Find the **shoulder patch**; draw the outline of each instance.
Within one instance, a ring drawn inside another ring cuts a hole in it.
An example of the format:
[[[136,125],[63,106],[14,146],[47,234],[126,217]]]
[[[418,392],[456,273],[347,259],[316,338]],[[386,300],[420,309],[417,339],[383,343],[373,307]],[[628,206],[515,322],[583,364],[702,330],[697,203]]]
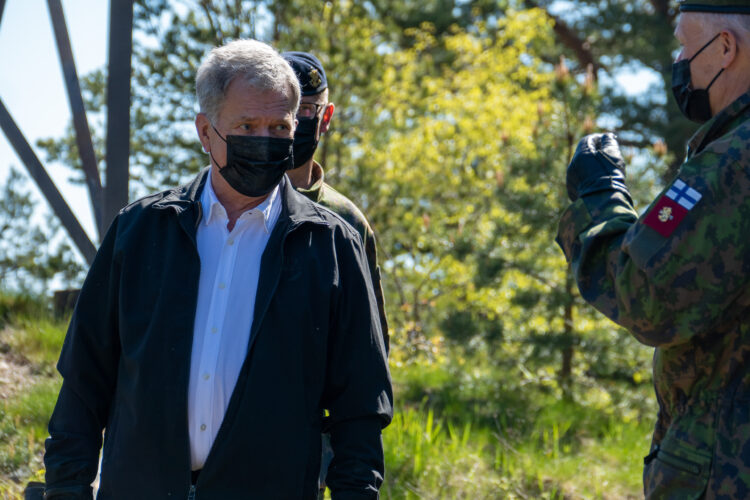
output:
[[[667,191],[657,201],[650,210],[644,220],[644,224],[652,228],[664,237],[669,237],[677,227],[690,210],[692,210],[703,196],[696,190],[687,185],[683,180],[677,179]]]

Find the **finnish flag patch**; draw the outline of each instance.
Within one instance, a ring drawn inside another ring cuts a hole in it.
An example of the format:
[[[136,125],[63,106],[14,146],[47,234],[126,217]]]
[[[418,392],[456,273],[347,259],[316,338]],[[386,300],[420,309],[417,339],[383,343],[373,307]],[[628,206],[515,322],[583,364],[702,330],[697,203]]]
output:
[[[666,193],[666,196],[673,200],[689,211],[693,208],[702,197],[700,193],[686,184],[686,183],[679,179],[678,178]]]
[[[681,179],[677,179],[670,187],[663,196],[661,196],[649,211],[644,220],[644,224],[655,230],[661,235],[665,237],[669,237],[683,219],[696,205],[702,197],[701,193],[691,187]]]

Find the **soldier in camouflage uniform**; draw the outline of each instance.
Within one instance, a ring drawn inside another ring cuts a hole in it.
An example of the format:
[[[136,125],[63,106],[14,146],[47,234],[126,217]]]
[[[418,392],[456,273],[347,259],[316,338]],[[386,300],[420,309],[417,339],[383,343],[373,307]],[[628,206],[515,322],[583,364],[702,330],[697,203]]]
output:
[[[683,47],[673,69],[673,91],[681,110],[692,120],[704,123],[689,142],[686,159],[674,180],[639,217],[624,182],[624,163],[614,134],[596,134],[583,138],[567,170],[567,189],[573,204],[562,215],[557,240],[572,266],[582,297],[614,321],[628,329],[640,342],[655,347],[653,370],[659,411],[651,449],[644,461],[644,491],[647,499],[750,499],[750,1],[726,0],[682,1],[681,16],[675,33]]]
[[[321,63],[314,55],[304,52],[286,52],[281,54],[290,65],[299,79],[302,93],[294,139],[294,169],[287,171],[287,175],[296,189],[313,201],[335,212],[353,227],[362,237],[379,311],[381,327],[387,352],[389,348],[389,335],[379,268],[377,259],[375,235],[366,218],[355,204],[324,181],[324,172],[322,167],[313,157],[321,136],[328,130],[335,108],[335,104],[328,101],[328,90],[327,79]],[[323,434],[323,456],[321,462],[319,499],[324,497],[326,472],[333,456],[328,434]]]

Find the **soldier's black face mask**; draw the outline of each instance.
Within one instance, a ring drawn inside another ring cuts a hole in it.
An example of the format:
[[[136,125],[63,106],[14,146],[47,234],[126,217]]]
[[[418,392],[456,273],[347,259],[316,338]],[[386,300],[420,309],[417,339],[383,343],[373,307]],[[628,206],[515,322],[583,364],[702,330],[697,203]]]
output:
[[[211,157],[219,168],[219,172],[233,189],[246,196],[257,197],[267,194],[279,183],[286,170],[293,168],[293,139],[251,136],[228,135],[226,139],[212,126],[217,134],[227,144],[227,154],[226,165],[221,167],[210,152]]]
[[[684,59],[672,64],[672,89],[674,97],[682,113],[689,119],[698,123],[703,123],[709,120],[712,116],[708,91],[716,80],[724,70],[723,68],[719,71],[713,79],[705,89],[693,89],[691,81],[690,63],[706,48],[718,38],[720,34],[717,34],[689,59]]]
[[[314,118],[298,120],[298,125],[295,131],[293,148],[294,164],[294,168],[300,167],[312,157],[317,147],[319,141],[315,136],[317,131],[319,120],[317,114]]]

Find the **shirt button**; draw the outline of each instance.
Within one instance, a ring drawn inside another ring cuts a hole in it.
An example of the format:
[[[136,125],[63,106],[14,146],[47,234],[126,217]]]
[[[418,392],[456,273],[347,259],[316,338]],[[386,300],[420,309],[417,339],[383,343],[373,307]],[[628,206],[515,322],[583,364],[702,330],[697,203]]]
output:
[[[214,334],[215,334],[219,331],[218,330],[216,327],[212,327],[211,329],[211,333]]]
[[[234,244],[234,240],[233,239],[229,239],[231,240],[228,240],[228,243],[230,246]]]
[[[224,283],[220,283],[218,286],[218,288],[223,290],[224,288],[225,290],[225,285]]]
[[[201,432],[202,431],[205,431],[207,427],[206,424],[202,424],[200,427]]]
[[[208,380],[210,377],[211,376],[207,373],[206,372],[203,376],[204,381],[205,380]]]

